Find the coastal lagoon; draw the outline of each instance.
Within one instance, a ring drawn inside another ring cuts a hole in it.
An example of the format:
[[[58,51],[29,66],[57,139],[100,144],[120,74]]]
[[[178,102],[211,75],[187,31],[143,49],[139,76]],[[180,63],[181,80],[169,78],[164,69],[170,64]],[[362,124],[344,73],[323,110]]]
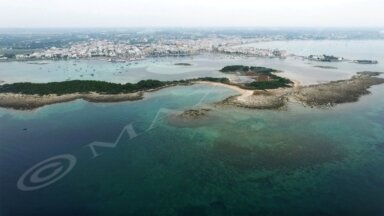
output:
[[[239,215],[384,215],[384,84],[369,88],[372,94],[361,97],[359,101],[325,109],[305,107],[293,102],[278,110],[255,110],[219,106],[215,103],[238,93],[226,88],[199,84],[191,86],[178,86],[146,94],[143,100],[131,102],[113,103],[90,103],[80,100],[47,106],[31,111],[19,111],[0,108],[0,215]],[[384,71],[382,53],[370,50],[374,47],[365,46],[354,50],[356,59],[360,52],[376,54],[364,57],[380,61],[378,65],[360,65],[348,63],[327,63],[338,69],[325,69],[312,67],[320,63],[291,58],[285,59],[254,58],[219,56],[201,56],[177,59],[167,58],[146,60],[135,63],[111,63],[98,60],[56,61],[43,65],[33,65],[17,62],[0,63],[1,80],[9,83],[22,81],[43,82],[73,79],[91,79],[115,82],[136,82],[142,79],[159,79],[166,80],[210,76],[220,77],[219,69],[226,65],[237,64],[264,66],[282,70],[281,75],[298,80],[303,84],[313,84],[332,80],[347,79],[359,71]],[[46,187],[31,191],[21,191],[17,184],[21,176],[35,164],[55,156],[69,154],[77,159],[73,169],[64,177]],[[204,118],[175,123],[172,116],[187,109],[207,108],[212,109]],[[113,148],[97,147],[97,158],[89,145],[95,142],[115,143]],[[338,54],[331,49],[338,46],[327,46],[327,54]],[[179,62],[191,63],[193,66],[175,66]],[[299,47],[303,42],[277,42],[278,43],[296,43]],[[313,49],[309,54],[324,54]],[[342,45],[346,42],[331,42]]]
[[[135,83],[144,79],[173,80],[190,79],[200,77],[223,77],[219,70],[225,66],[235,64],[252,65],[256,65],[273,68],[283,71],[282,75],[294,80],[298,80],[303,84],[313,84],[349,78],[359,71],[384,71],[384,40],[371,40],[369,41],[288,41],[266,42],[242,45],[261,48],[274,49],[278,48],[287,50],[291,54],[306,56],[313,54],[316,55],[328,54],[353,60],[360,59],[377,60],[379,64],[368,65],[345,62],[335,62],[331,63],[303,60],[298,57],[290,57],[286,59],[266,58],[262,58],[208,54],[189,57],[168,57],[154,58],[138,61],[112,63],[102,59],[84,60],[52,61],[48,61],[36,62],[47,64],[37,64],[34,61],[30,62],[0,62],[0,81],[6,83],[23,82],[27,81],[32,82],[46,82],[72,80],[100,80],[119,83],[124,83],[128,82]],[[178,63],[188,63],[192,66],[185,66],[175,65]],[[330,69],[320,68],[315,66],[322,66],[335,67]]]

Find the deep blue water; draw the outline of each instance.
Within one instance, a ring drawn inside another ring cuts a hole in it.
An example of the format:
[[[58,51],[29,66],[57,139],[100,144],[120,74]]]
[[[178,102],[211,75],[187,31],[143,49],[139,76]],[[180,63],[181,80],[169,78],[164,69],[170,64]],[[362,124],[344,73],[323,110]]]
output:
[[[384,89],[381,85],[371,89],[373,94],[363,97],[358,103],[344,104],[328,110],[306,108],[296,104],[291,104],[283,111],[265,111],[215,107],[213,103],[233,94],[231,90],[200,85],[195,86],[170,88],[152,94],[142,101],[113,104],[95,104],[79,101],[49,106],[30,112],[1,110],[0,125],[1,142],[0,147],[0,203],[1,215],[309,215],[384,215],[384,173],[382,168],[384,164]],[[16,184],[21,175],[35,164],[54,155],[72,154],[78,161],[68,174],[56,182],[43,188],[31,191],[20,191]],[[194,107],[213,107],[207,119],[177,124],[169,117],[181,110]],[[137,136],[131,139],[128,133],[124,133],[114,148],[97,148],[98,157],[94,158],[90,149],[86,145],[95,141],[114,142],[124,127],[131,124]],[[167,109],[171,111],[160,114],[153,128],[149,129],[159,111]]]
[[[339,105],[330,109],[308,108],[292,102],[283,110],[253,110],[215,106],[216,102],[236,93],[224,88],[200,85],[169,88],[149,94],[141,101],[106,104],[89,103],[81,100],[47,106],[31,111],[18,111],[0,108],[0,216],[40,215],[267,215],[384,215],[384,85],[371,87],[372,94],[362,96],[358,102]],[[53,62],[45,66],[5,64],[0,64],[1,79],[10,82],[22,80],[35,81],[65,80],[95,70],[93,79],[101,79],[111,81],[134,82],[143,78],[179,79],[187,77],[217,75],[217,70],[228,64],[242,64],[266,66],[284,70],[284,75],[306,84],[351,77],[356,71],[367,70],[381,71],[383,67],[380,41],[352,43],[340,41],[328,53],[353,58],[366,56],[380,61],[379,65],[358,65],[347,63],[335,63],[336,69],[324,69],[314,68],[315,63],[288,59],[284,60],[247,58],[243,59],[199,58],[181,60],[193,64],[192,68],[176,68],[173,63],[180,61],[147,62],[126,66],[85,62]],[[207,116],[199,120],[183,121],[176,117],[181,111],[193,108],[212,108]],[[306,46],[302,53],[321,54],[328,49],[320,43]],[[288,51],[298,52],[303,42],[286,43]],[[264,44],[268,48],[285,45],[277,42]],[[82,79],[91,78],[86,75]]]

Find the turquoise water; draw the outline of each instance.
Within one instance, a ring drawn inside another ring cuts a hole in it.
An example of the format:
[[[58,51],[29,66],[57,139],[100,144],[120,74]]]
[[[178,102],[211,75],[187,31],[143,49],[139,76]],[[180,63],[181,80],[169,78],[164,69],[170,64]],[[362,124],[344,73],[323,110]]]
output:
[[[331,109],[314,109],[293,103],[281,110],[253,110],[216,106],[215,102],[237,93],[224,88],[201,85],[169,88],[149,94],[141,101],[107,104],[88,103],[81,100],[48,106],[32,111],[19,111],[0,109],[0,215],[249,215],[384,215],[384,85],[370,88],[372,94],[364,96],[357,102],[339,105]],[[35,164],[53,156],[70,154],[77,159],[74,168],[62,178],[46,187],[30,191],[19,190],[17,183],[21,176]],[[179,112],[191,108],[212,108],[207,116],[199,120],[175,122],[174,118]],[[116,142],[113,148],[96,147],[99,157],[95,157],[88,144],[95,142]],[[330,74],[329,79],[336,79],[345,72],[323,70]],[[137,136],[127,133],[117,137],[128,124]],[[259,60],[259,62],[289,64],[282,60]],[[199,65],[210,65],[209,61],[202,58]],[[163,71],[153,66],[151,70],[163,72],[167,66],[160,66]],[[224,64],[226,60],[217,58],[217,64]],[[316,78],[309,76],[307,82],[315,82]],[[294,67],[301,67],[298,62]],[[247,61],[236,59],[232,61]],[[161,65],[171,65],[165,62]]]

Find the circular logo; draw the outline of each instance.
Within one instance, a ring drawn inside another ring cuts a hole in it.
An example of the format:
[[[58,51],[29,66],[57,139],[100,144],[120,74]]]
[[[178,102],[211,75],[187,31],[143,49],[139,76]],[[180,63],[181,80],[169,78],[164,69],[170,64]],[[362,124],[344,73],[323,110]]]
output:
[[[17,183],[17,188],[22,191],[31,191],[40,189],[48,186],[54,183],[62,178],[70,172],[74,167],[77,161],[76,157],[72,155],[68,154],[58,155],[47,159],[38,163],[26,171],[19,179]]]

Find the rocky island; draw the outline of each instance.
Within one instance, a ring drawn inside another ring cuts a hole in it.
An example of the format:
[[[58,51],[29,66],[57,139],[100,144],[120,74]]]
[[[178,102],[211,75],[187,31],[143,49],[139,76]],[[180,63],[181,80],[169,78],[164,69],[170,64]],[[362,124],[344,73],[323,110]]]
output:
[[[274,69],[263,67],[250,66],[236,65],[227,66],[219,71],[225,74],[230,74],[240,76],[244,76],[248,77],[252,81],[244,83],[231,83],[238,86],[243,89],[255,90],[274,89],[281,88],[292,87],[293,82],[289,79],[278,76],[274,74],[280,71]]]
[[[77,80],[59,82],[41,83],[17,83],[0,85],[0,107],[11,108],[15,109],[28,110],[34,109],[46,105],[72,101],[78,99],[82,99],[91,102],[102,102],[106,103],[111,102],[121,102],[126,101],[139,100],[143,98],[144,93],[156,91],[163,88],[179,85],[190,85],[194,83],[203,81],[208,82],[229,83],[228,78],[221,78],[204,77],[194,79],[174,81],[143,80],[135,84],[129,83],[122,84],[116,83],[112,83],[101,81]]]
[[[320,65],[316,65],[312,67],[314,67],[324,69],[339,69],[337,67],[331,66]]]
[[[305,105],[313,107],[331,107],[338,104],[357,101],[361,96],[370,93],[368,90],[372,85],[384,84],[384,79],[376,76],[382,74],[379,72],[360,72],[348,80],[340,80],[321,84],[306,86],[300,86],[298,82],[296,82],[293,88],[284,88],[264,90],[256,90],[254,91],[241,89],[237,89],[240,95],[230,97],[218,104],[223,105],[230,105],[256,109],[276,109],[285,106],[288,101],[297,101]]]
[[[343,80],[335,81],[328,83],[306,86],[298,88],[294,95],[297,100],[302,102],[307,105],[312,106],[317,106],[322,107],[327,106],[331,106],[342,103],[353,102],[357,101],[362,95],[369,94],[368,88],[374,85],[382,84],[384,83],[384,79],[376,76],[382,74],[379,72],[359,72],[349,80]]]
[[[190,109],[186,110],[182,113],[178,115],[180,117],[186,119],[198,119],[207,115],[208,112],[212,110],[208,108],[202,108],[200,109]]]
[[[192,66],[192,64],[188,63],[176,63],[173,65],[178,66]]]
[[[368,88],[372,86],[384,83],[384,79],[379,77],[380,72],[359,72],[350,79],[346,80],[334,81],[329,83],[306,86],[300,86],[298,82],[276,75],[279,71],[270,68],[250,66],[234,65],[225,67],[221,71],[225,77],[220,78],[206,77],[175,81],[144,80],[135,84],[129,83],[122,84],[99,81],[85,81],[77,80],[60,82],[42,83],[17,83],[0,85],[0,107],[19,109],[34,109],[45,105],[81,99],[92,102],[117,102],[143,99],[144,93],[155,91],[163,88],[181,85],[192,85],[198,83],[225,87],[230,88],[240,94],[228,98],[217,104],[259,109],[274,109],[282,107],[286,105],[287,101],[292,100],[297,101],[312,107],[318,107],[331,106],[342,103],[357,101],[360,96],[369,93]],[[200,117],[206,114],[207,110],[190,110],[180,117]],[[244,76],[248,78],[249,82],[237,82],[227,77],[232,76]]]

